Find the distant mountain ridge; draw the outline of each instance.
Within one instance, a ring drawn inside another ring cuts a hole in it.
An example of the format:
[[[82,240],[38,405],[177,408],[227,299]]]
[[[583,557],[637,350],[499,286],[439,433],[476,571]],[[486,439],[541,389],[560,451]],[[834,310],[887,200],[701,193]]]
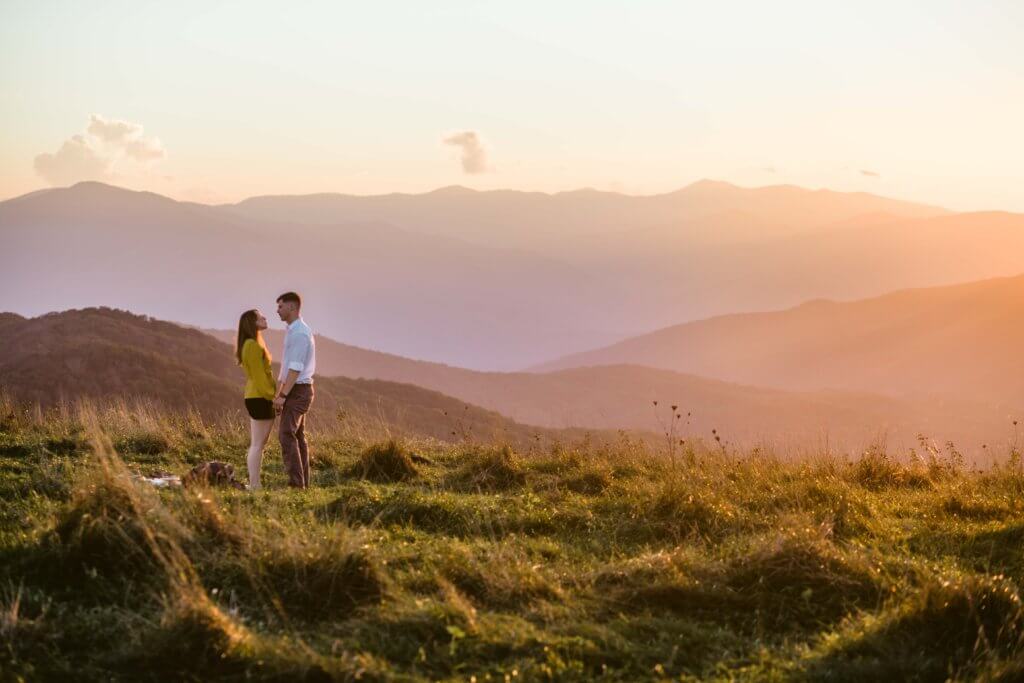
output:
[[[318,198],[276,198],[226,206],[206,206],[94,183],[57,188],[0,203],[0,308],[28,315],[100,303],[215,328],[230,326],[242,310],[258,305],[269,309],[280,292],[295,289],[306,294],[308,312],[325,334],[367,348],[481,370],[515,370],[588,348],[598,348],[652,329],[738,310],[774,310],[812,298],[856,299],[910,286],[938,285],[1024,271],[1024,216],[998,213],[958,214],[870,195],[805,190],[789,186],[743,188],[702,181],[674,193],[640,197],[593,191],[556,194],[449,190],[432,193],[342,199],[351,209],[337,210],[337,197],[329,194],[321,217]],[[271,267],[282,247],[300,244],[302,257],[285,268]]]
[[[516,336],[531,294],[515,292],[515,283],[523,278],[554,291],[566,292],[569,280],[586,290],[588,276],[543,256],[472,245],[459,240],[423,235],[386,224],[350,222],[325,227],[250,220],[213,207],[178,202],[150,193],[136,193],[97,183],[81,184],[0,203],[0,279],[0,307],[35,314],[103,301],[128,310],[149,310],[166,319],[194,319],[198,312],[201,324],[236,319],[240,312],[254,305],[272,306],[277,295],[292,288],[310,294],[307,305],[329,329],[332,319],[345,319],[345,330],[369,341],[382,336],[401,346],[412,338],[408,332],[439,324],[435,335],[415,335],[424,356],[464,350],[471,363],[474,348],[494,359],[523,349]],[[568,333],[554,326],[569,294],[560,294],[534,313],[549,332],[538,337],[537,353],[550,344],[567,347],[579,335],[609,339],[620,336],[580,327]],[[303,261],[288,269],[267,269],[285,238],[305,245]]]
[[[918,218],[948,214],[945,209],[867,194],[804,189],[789,184],[746,189],[729,183],[704,179],[667,194],[632,195],[588,189],[551,193],[504,190],[475,191],[458,185],[421,194],[398,193],[366,196],[329,193],[291,196],[271,195],[254,197],[222,207],[242,216],[264,220],[289,220],[328,225],[341,219],[385,222],[408,226],[415,225],[427,232],[495,246],[527,248],[555,248],[566,239],[618,233],[626,235],[638,228],[661,227],[711,219],[722,233],[734,233],[738,228],[720,217],[738,214],[757,218],[757,225],[771,234],[761,235],[746,229],[739,237],[729,234],[701,234],[699,230],[688,232],[702,243],[728,242],[734,239],[777,237],[871,213],[883,213],[902,218]]]
[[[574,354],[532,368],[537,371],[631,363],[789,390],[818,390],[867,391],[900,397],[940,396],[952,399],[981,400],[1019,410],[1024,409],[1024,275],[939,287],[908,289],[868,299],[849,301],[812,301],[790,309],[761,313],[733,314],[673,326],[591,351]]]

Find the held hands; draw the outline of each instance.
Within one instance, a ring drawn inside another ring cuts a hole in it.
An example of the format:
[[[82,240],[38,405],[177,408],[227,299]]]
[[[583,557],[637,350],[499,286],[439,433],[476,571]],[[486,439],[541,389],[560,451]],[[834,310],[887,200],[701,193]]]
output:
[[[273,403],[275,414],[280,415],[283,410],[284,405],[286,400],[284,396],[280,394],[274,397]]]

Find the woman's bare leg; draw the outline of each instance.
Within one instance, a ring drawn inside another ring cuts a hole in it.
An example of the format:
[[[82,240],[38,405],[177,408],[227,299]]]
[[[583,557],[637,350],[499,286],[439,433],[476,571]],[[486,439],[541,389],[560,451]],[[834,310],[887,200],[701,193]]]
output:
[[[247,456],[247,464],[249,476],[249,490],[256,490],[260,488],[260,472],[262,463],[263,451],[273,427],[274,420],[260,420],[250,419],[250,431],[251,435],[250,446]]]

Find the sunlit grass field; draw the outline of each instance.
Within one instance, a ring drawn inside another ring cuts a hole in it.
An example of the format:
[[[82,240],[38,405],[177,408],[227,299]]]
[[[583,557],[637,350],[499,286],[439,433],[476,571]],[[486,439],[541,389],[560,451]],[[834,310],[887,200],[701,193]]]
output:
[[[245,478],[246,423],[217,425],[120,407],[96,407],[41,413],[4,400],[0,406],[0,673],[9,680],[705,680],[1024,680],[1024,611],[1018,590],[1024,578],[1024,474],[1013,452],[985,472],[968,471],[953,452],[924,448],[914,455],[871,453],[792,462],[688,442],[669,454],[625,437],[613,446],[580,442],[516,451],[498,444],[395,441],[348,432],[313,432],[313,489],[288,491],[276,444],[267,448],[262,492],[201,488],[157,489],[137,476],[184,471],[199,461],[226,460]]]

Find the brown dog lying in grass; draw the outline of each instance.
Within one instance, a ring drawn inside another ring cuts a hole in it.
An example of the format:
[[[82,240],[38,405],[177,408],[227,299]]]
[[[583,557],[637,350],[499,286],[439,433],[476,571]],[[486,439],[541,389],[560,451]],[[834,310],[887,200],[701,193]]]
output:
[[[233,465],[217,461],[211,461],[196,465],[191,471],[182,478],[182,484],[187,487],[197,485],[220,487],[230,487],[246,491],[246,486],[235,478]]]

